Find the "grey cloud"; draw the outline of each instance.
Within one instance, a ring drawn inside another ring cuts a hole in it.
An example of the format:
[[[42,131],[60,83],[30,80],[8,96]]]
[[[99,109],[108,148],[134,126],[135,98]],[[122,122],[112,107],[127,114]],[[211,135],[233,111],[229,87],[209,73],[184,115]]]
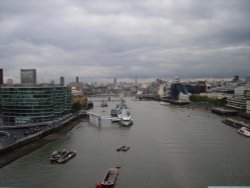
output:
[[[95,0],[86,0],[34,1],[27,0],[21,1],[10,1],[0,0],[0,63],[5,72],[5,76],[14,77],[18,80],[17,74],[21,68],[37,68],[39,75],[46,75],[44,79],[56,79],[60,74],[71,79],[77,74],[83,78],[110,77],[114,76],[125,77],[134,77],[134,75],[140,75],[144,77],[156,77],[161,76],[172,77],[177,75],[181,77],[197,77],[205,75],[230,77],[235,74],[248,75],[250,47],[250,25],[248,20],[250,16],[249,8],[250,4],[249,0],[207,1],[199,1],[195,0],[183,1],[128,0],[124,1],[111,0],[107,1]]]

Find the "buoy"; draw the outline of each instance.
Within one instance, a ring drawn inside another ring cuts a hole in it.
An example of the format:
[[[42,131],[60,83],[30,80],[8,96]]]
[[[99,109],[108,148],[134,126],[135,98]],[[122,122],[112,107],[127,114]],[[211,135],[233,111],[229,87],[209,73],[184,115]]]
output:
[[[97,182],[95,187],[98,188],[102,188],[102,184],[99,182]]]

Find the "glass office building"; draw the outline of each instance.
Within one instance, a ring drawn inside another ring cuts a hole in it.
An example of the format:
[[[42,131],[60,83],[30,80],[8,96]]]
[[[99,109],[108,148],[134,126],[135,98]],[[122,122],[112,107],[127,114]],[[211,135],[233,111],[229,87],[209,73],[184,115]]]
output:
[[[71,109],[71,89],[67,87],[60,86],[54,85],[35,85],[31,86],[19,85],[11,86],[5,85],[0,86],[0,99],[1,117],[4,124],[8,125],[12,125],[28,123],[33,123],[51,121],[64,115],[70,113]]]

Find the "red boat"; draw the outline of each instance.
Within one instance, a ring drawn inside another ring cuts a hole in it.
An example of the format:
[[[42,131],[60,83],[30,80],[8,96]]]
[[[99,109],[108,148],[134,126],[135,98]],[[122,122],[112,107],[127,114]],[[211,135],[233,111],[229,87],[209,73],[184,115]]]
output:
[[[119,172],[118,168],[109,168],[106,173],[104,177],[102,182],[101,183],[97,182],[99,183],[96,183],[96,188],[108,188],[113,187],[117,179]]]

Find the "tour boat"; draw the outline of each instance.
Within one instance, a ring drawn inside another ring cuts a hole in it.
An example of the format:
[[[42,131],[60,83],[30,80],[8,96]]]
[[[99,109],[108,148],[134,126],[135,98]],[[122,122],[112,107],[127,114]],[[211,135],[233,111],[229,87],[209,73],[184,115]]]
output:
[[[237,133],[238,131],[238,133],[248,137],[250,137],[250,129],[246,127],[240,127],[242,128],[238,129]]]
[[[222,122],[233,127],[237,128],[246,127],[250,128],[250,124],[248,124],[244,122],[239,121],[229,118],[225,118],[227,119],[222,120]]]

